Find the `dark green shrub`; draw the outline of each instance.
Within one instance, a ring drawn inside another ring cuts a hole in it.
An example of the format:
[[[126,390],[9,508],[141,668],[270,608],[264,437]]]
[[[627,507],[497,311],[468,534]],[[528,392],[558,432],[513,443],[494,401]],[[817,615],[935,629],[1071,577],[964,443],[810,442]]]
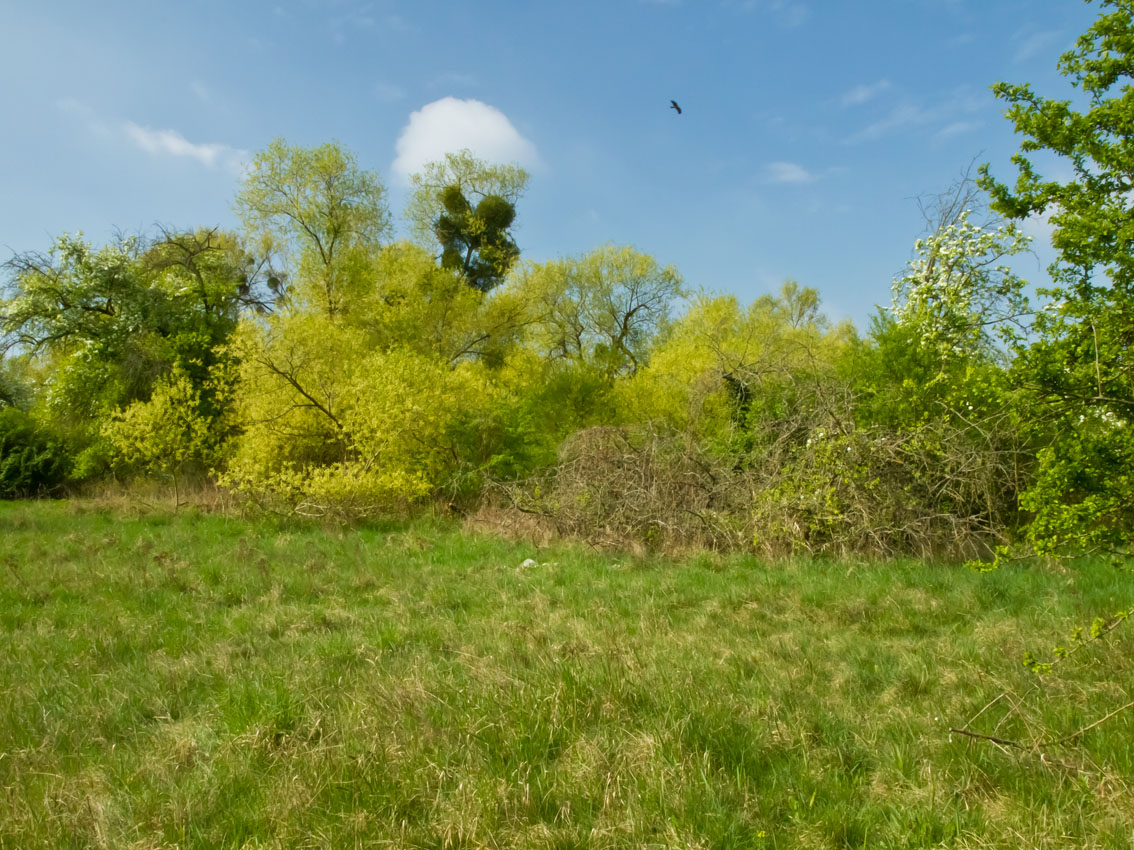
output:
[[[70,465],[69,453],[61,440],[37,425],[31,416],[16,407],[0,408],[0,498],[10,499],[47,496],[58,492],[67,478]]]

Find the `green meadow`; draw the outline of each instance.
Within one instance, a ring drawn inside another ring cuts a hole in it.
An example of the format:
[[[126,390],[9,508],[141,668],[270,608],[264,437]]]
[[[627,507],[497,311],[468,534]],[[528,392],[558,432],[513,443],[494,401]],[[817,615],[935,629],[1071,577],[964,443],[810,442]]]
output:
[[[130,512],[93,502],[0,503],[0,848],[553,848],[1134,847],[1134,711],[1113,712],[1132,700],[1134,632],[1122,626],[1076,650],[1041,677],[1021,664],[1028,651],[1042,660],[1075,629],[1131,600],[1131,576],[1103,562],[1013,565],[988,574],[921,562],[758,561],[744,556],[646,559],[564,544],[543,548],[470,533],[438,520],[341,529],[193,513]]]

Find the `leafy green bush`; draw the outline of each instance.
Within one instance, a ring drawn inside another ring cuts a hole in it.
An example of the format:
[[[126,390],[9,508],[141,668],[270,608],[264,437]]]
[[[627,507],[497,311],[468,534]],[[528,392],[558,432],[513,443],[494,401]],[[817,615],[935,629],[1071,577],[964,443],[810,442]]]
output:
[[[0,498],[23,498],[50,495],[58,491],[67,478],[70,465],[69,455],[62,441],[42,428],[27,413],[12,407],[0,408]]]

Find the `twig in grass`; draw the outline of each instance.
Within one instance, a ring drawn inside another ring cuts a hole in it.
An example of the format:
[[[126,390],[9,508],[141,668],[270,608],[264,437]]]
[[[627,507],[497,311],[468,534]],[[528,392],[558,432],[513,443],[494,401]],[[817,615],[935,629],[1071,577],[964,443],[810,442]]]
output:
[[[950,732],[978,740],[987,741],[1002,747],[1012,748],[1031,755],[1037,756],[1042,764],[1078,773],[1105,776],[1105,772],[1098,769],[1088,769],[1050,758],[1043,750],[1048,748],[1062,746],[1080,737],[1087,732],[1099,726],[1119,714],[1134,707],[1133,700],[1071,734],[1055,739],[1040,740],[1030,746],[1019,741],[973,732],[966,729],[950,728]],[[983,708],[977,717],[1001,698],[999,696]]]
[[[966,729],[950,728],[950,732],[955,733],[976,739],[985,740],[998,744],[1030,752],[1037,752],[1042,748],[1059,746],[1072,741],[1121,713],[1134,707],[1134,701],[1131,701],[1073,733],[1056,739],[1041,740],[1030,746],[1021,743],[1021,742],[973,732]],[[1006,695],[1002,694],[987,705],[973,719],[977,718],[994,703]]]
[[[1009,747],[1037,757],[1044,766],[1058,768],[1076,773],[1106,776],[1102,770],[1092,770],[1052,759],[1046,753],[1038,751],[1040,747],[1045,745],[1041,743],[1030,747],[1017,741],[985,735],[958,728],[951,728],[950,732],[955,733],[979,740],[987,741],[1003,747]]]
[[[977,739],[984,740],[1039,755],[1044,763],[1079,770],[1050,760],[1040,751],[1047,748],[1061,746],[1073,741],[1119,714],[1134,707],[1134,700],[1099,718],[1073,733],[1057,738],[1050,735],[1037,734],[1033,729],[1030,736],[1034,742],[1029,747],[1019,742],[954,728],[949,731]],[[1042,674],[1051,672],[1054,666],[1070,657],[1087,646],[1106,637],[1128,619],[1134,608],[1117,613],[1107,621],[1097,617],[1086,640],[1081,637],[1082,629],[1077,629],[1073,638],[1071,649],[1057,648],[1054,660],[1044,663],[1035,662],[1029,654],[1024,663],[1034,672]],[[1029,719],[1020,709],[1020,703],[1006,691],[990,701],[965,723],[965,727],[970,726],[994,705],[1003,699],[1007,699],[1012,707],[996,725],[994,732],[1013,714],[1018,714],[1025,723],[1030,726]],[[1038,677],[1019,699],[1021,701],[1041,686]]]
[[[25,588],[28,588],[28,584],[21,572],[18,563],[14,557],[9,556],[5,558],[5,563],[19,584]]]
[[[1072,734],[1038,746],[1054,746],[1061,745],[1075,739],[1120,713],[1134,706],[1134,700],[1112,711],[1103,717],[1095,721]]]
[[[970,725],[994,705],[1001,700],[1007,698],[1007,693],[1001,693],[990,701],[975,715],[970,719],[966,725]]]
[[[1010,747],[1030,753],[1033,749],[1017,741],[977,733],[962,729],[954,728],[950,728],[950,732],[981,740],[989,741],[996,744]]]

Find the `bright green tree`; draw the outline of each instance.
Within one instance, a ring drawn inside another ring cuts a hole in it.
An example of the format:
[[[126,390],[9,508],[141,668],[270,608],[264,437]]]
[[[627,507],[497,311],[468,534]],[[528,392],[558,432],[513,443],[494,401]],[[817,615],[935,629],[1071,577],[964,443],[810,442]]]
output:
[[[42,385],[36,405],[39,413],[70,434],[83,452],[78,473],[95,472],[101,463],[101,426],[115,410],[148,398],[159,380],[178,369],[202,392],[205,415],[219,418],[221,403],[207,383],[226,356],[222,350],[244,305],[259,297],[261,270],[232,236],[213,229],[179,234],[167,233],[152,242],[130,237],[97,249],[80,237],[61,236],[47,254],[22,254],[10,261],[6,298],[0,302],[0,326],[9,342],[37,362]]]
[[[521,294],[508,290],[496,290],[491,295],[470,287],[460,271],[439,267],[427,250],[410,242],[398,242],[383,248],[373,264],[373,284],[367,296],[360,300],[348,323],[365,330],[370,345],[380,348],[400,346],[435,355],[452,364],[464,359],[479,359],[498,366],[515,345],[524,327],[530,320],[530,309]]]
[[[1043,551],[1067,544],[1076,548],[1125,549],[1134,526],[1134,428],[1134,361],[1129,354],[1134,343],[1134,208],[1130,203],[1134,159],[1134,1],[1100,0],[1100,17],[1059,60],[1059,68],[1075,90],[1067,100],[1043,97],[1026,84],[998,83],[993,92],[1008,105],[1007,116],[1023,138],[1020,152],[1013,157],[1018,172],[1014,186],[1002,183],[984,165],[980,184],[992,194],[994,208],[1013,219],[1046,216],[1059,259],[1049,268],[1055,285],[1045,292],[1049,304],[1034,318],[1035,343],[1023,349],[1017,363],[1020,379],[1041,405],[1057,437],[1042,454],[1038,481],[1023,502],[1035,515],[1031,539]],[[1041,176],[1035,153],[1057,158],[1071,176],[1064,180]]]
[[[634,373],[647,362],[651,345],[667,323],[684,292],[682,280],[675,266],[661,266],[656,259],[629,246],[606,245],[582,256],[531,266],[519,274],[515,287],[531,303],[533,311],[531,342],[546,358],[593,368],[610,383],[617,377]]]
[[[167,477],[173,485],[175,507],[180,504],[180,489],[186,470],[194,465],[204,469],[215,456],[217,447],[210,431],[216,422],[203,415],[201,393],[186,374],[176,372],[158,381],[147,401],[139,401],[113,413],[101,430],[110,444],[114,462],[143,473]]]
[[[278,138],[253,158],[235,201],[235,208],[253,244],[279,247],[291,263],[291,299],[309,302],[330,317],[343,313],[368,282],[368,264],[388,236],[391,224],[384,185],[375,173],[361,169],[354,157],[336,144],[328,143],[315,148],[295,147]]]

